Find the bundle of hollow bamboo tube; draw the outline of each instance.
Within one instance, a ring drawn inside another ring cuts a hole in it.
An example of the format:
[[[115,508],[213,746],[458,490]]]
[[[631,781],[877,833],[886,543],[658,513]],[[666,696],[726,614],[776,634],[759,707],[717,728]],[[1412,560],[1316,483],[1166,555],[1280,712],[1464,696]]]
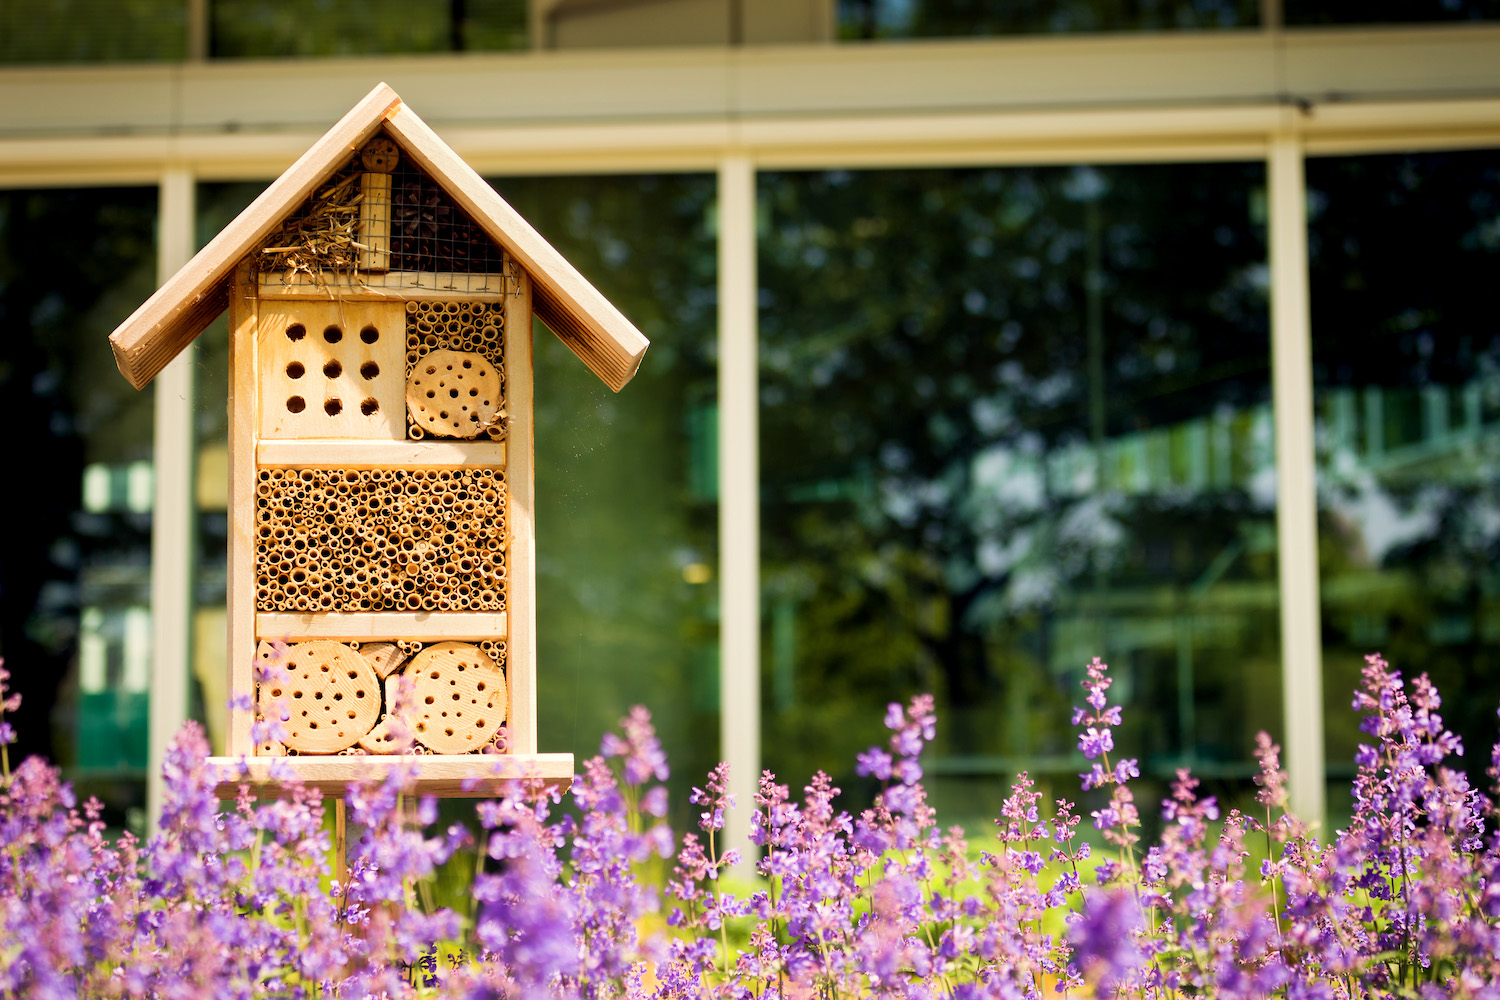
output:
[[[505,608],[506,550],[506,491],[503,473],[495,469],[271,469],[258,472],[256,543],[257,609],[264,611],[307,611],[454,610],[496,611]]]

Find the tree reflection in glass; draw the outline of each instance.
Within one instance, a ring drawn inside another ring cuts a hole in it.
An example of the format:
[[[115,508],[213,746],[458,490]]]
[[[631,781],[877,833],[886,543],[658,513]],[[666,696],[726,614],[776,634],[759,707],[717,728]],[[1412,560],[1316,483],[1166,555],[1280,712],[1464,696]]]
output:
[[[1368,652],[1379,651],[1409,679],[1426,670],[1449,697],[1442,714],[1465,741],[1470,780],[1484,785],[1500,696],[1500,493],[1500,329],[1495,288],[1500,267],[1500,151],[1309,159],[1308,163],[1315,398],[1319,468],[1320,554],[1330,776],[1352,773],[1354,747],[1363,737],[1342,707]]]
[[[937,794],[976,816],[994,807],[1007,774],[1022,767],[1074,781],[1079,768],[1063,721],[1092,655],[1111,660],[1147,775],[1162,779],[1183,762],[1212,777],[1236,779],[1256,729],[1279,727],[1280,686],[1262,166],[1202,165],[763,174],[760,268],[766,765],[791,776],[847,759],[873,738],[870,707],[924,688],[940,695]]]

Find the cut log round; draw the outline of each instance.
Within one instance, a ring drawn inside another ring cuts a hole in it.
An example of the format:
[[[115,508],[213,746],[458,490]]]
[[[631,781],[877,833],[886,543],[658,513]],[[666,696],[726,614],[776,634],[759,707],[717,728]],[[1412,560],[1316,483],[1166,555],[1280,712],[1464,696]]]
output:
[[[357,743],[369,753],[382,755],[397,753],[401,748],[392,731],[390,716],[385,716],[366,734]]]
[[[430,435],[473,439],[499,420],[503,403],[501,374],[493,363],[479,353],[437,349],[417,359],[408,376],[406,397],[409,414],[413,422]]]
[[[362,644],[360,651],[370,663],[378,677],[385,678],[396,672],[406,658],[406,653],[394,643],[384,642]]]
[[[490,742],[499,726],[506,720],[507,700],[505,675],[489,656],[475,645],[458,642],[442,642],[427,647],[413,659],[405,670],[415,678],[415,700],[412,724],[416,739],[437,754],[461,754],[479,751]]]
[[[286,747],[300,753],[331,754],[351,747],[372,728],[380,717],[381,699],[379,680],[363,655],[340,643],[318,641],[293,645],[288,648],[285,665],[289,674],[284,695],[290,718],[284,725]]]

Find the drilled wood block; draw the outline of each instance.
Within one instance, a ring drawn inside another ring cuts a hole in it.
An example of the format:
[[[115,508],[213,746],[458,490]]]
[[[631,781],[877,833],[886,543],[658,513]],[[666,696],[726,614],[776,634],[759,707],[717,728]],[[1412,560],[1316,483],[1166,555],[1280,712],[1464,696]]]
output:
[[[376,302],[301,302],[275,301],[262,303],[258,328],[258,355],[261,402],[260,437],[265,438],[352,438],[397,439],[405,437],[405,313],[402,305]]]

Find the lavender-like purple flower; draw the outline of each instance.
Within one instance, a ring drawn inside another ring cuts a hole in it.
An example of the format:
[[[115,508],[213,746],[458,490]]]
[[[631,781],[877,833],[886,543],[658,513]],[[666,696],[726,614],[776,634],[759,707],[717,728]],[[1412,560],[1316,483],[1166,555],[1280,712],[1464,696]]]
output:
[[[218,803],[202,730],[186,728],[164,760],[168,791],[162,829],[147,843],[106,837],[97,802],[80,805],[54,769],[34,757],[0,778],[0,996],[331,996],[777,1000],[861,995],[982,1000],[1056,995],[1270,997],[1492,996],[1500,979],[1500,842],[1487,824],[1495,803],[1444,762],[1463,748],[1443,723],[1439,693],[1424,676],[1409,683],[1374,656],[1356,698],[1368,740],[1359,753],[1353,821],[1324,844],[1287,812],[1286,779],[1270,736],[1258,736],[1256,816],[1223,810],[1183,769],[1160,807],[1162,834],[1136,854],[1140,825],[1131,785],[1142,769],[1114,745],[1122,709],[1108,703],[1108,667],[1090,664],[1084,706],[1076,711],[1085,790],[1108,789],[1088,810],[1111,855],[1096,863],[1072,802],[1050,800],[1024,772],[1014,779],[987,849],[972,852],[961,828],[940,829],[923,783],[922,751],[936,733],[932,699],[923,696],[887,711],[888,743],[859,755],[858,772],[882,783],[872,807],[855,819],[838,807],[839,790],[820,772],[797,798],[769,772],[761,776],[751,825],[762,881],[745,892],[725,884],[735,857],[721,842],[730,803],[723,765],[692,793],[698,829],[677,842],[665,825],[667,763],[645,710],[634,709],[573,781],[570,810],[553,815],[561,795],[539,782],[522,782],[476,807],[478,837],[459,826],[437,831],[435,803],[411,799],[401,777],[349,789],[345,810],[362,832],[334,867],[322,795],[289,780],[280,799],[257,803],[246,786],[231,805]],[[474,865],[472,904],[455,913],[432,904],[430,889],[439,866]],[[0,669],[0,723],[19,708]],[[671,902],[664,932],[654,918],[660,881]]]

